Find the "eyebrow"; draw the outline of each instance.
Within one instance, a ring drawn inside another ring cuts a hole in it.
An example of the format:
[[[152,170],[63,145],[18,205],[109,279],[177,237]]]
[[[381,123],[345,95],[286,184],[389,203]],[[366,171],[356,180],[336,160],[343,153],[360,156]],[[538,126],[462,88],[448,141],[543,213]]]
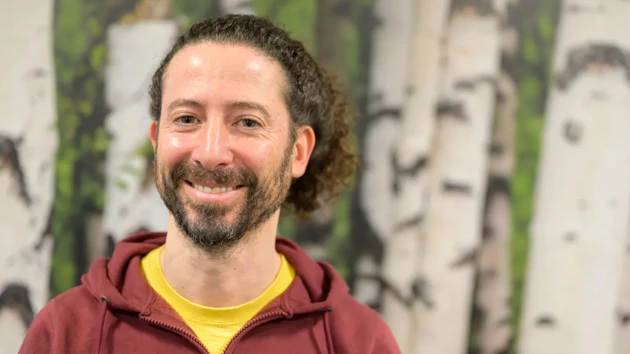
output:
[[[185,106],[199,108],[203,108],[202,104],[196,101],[188,99],[184,99],[180,98],[173,101],[168,105],[167,110],[170,113],[174,109],[178,107]]]
[[[269,109],[264,105],[256,102],[250,101],[234,101],[227,104],[228,109],[245,109],[256,110],[260,112],[269,118],[271,117]],[[174,109],[178,107],[185,106],[197,108],[203,108],[202,104],[194,100],[180,98],[173,101],[168,105],[167,110],[170,113]]]
[[[243,109],[247,110],[247,109],[259,111],[260,112],[268,118],[271,118],[271,115],[269,111],[265,105],[258,103],[250,101],[234,101],[236,102],[231,102],[227,104],[228,108],[231,109]]]

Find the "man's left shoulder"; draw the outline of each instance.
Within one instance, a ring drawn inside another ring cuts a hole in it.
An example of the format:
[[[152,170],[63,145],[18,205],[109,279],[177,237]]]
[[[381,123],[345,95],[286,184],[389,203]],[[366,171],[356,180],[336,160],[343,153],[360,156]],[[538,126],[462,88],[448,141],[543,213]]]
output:
[[[340,299],[335,304],[330,314],[331,335],[336,346],[343,348],[355,348],[360,345],[362,348],[365,344],[365,353],[400,353],[400,350],[389,327],[380,314],[373,309],[349,295]]]

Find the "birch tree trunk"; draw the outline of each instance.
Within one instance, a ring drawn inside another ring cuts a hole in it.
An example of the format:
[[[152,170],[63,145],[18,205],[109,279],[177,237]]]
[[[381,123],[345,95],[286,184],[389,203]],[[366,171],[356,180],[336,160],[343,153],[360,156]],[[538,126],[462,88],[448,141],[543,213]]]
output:
[[[55,88],[55,73],[52,54],[52,35],[53,1],[28,0],[19,2],[1,2],[0,7],[0,44],[6,49],[0,57],[0,157],[0,281],[0,353],[15,353],[21,344],[26,331],[34,315],[48,302],[50,266],[53,242],[48,228],[54,197],[55,154],[58,144],[56,125],[57,112]]]
[[[630,200],[630,140],[628,136],[630,121],[627,116],[630,109],[630,26],[630,3],[626,1],[589,1],[567,0],[562,5],[553,66],[555,81],[550,90],[537,186],[535,207],[531,230],[529,268],[526,282],[522,329],[519,354],[570,353],[612,353],[615,345],[615,333],[623,319],[617,312],[617,300],[622,272],[624,247],[629,230]]]
[[[359,134],[361,140],[361,168],[356,186],[357,199],[354,212],[359,215],[353,230],[354,244],[359,244],[364,247],[355,264],[357,277],[354,286],[354,296],[361,302],[375,306],[379,306],[381,289],[380,268],[382,246],[390,238],[394,213],[393,206],[393,188],[395,171],[391,168],[395,145],[399,131],[401,110],[404,102],[409,50],[413,13],[413,0],[375,0],[373,15],[378,24],[373,31],[369,67],[368,71],[367,114],[364,121],[358,123],[361,128]]]
[[[515,162],[515,137],[518,101],[518,94],[516,84],[517,66],[517,48],[519,48],[519,35],[516,21],[518,0],[511,2],[507,10],[502,17],[502,48],[501,66],[502,70],[497,82],[497,98],[489,160],[489,174],[482,241],[478,257],[478,285],[475,303],[480,319],[476,344],[480,354],[508,353],[512,332],[510,325],[510,296],[511,290],[510,255],[511,219],[511,183]]]
[[[251,4],[251,0],[220,0],[220,10],[221,14],[254,14]]]
[[[412,10],[414,15],[413,24],[413,32],[410,42],[411,52],[409,61],[407,86],[409,91],[402,115],[400,137],[395,149],[394,169],[396,174],[395,193],[392,207],[396,211],[394,215],[394,226],[391,239],[384,245],[383,278],[388,285],[383,294],[382,315],[391,328],[403,353],[413,353],[417,343],[418,319],[412,309],[430,301],[422,291],[422,280],[418,261],[422,256],[422,238],[425,232],[425,223],[428,206],[428,167],[435,122],[435,108],[437,103],[443,51],[443,38],[447,17],[450,7],[450,1],[418,0]]]
[[[153,167],[153,153],[148,135],[151,118],[148,111],[148,89],[154,70],[158,67],[160,58],[167,52],[176,37],[178,30],[177,24],[166,16],[154,17],[132,14],[123,18],[123,24],[113,24],[108,27],[107,48],[109,55],[109,63],[105,74],[106,102],[111,112],[106,118],[105,125],[111,137],[106,162],[106,202],[104,210],[104,231],[108,238],[107,242],[111,245],[132,233],[142,230],[156,231],[166,229],[169,214],[154,184]]]
[[[504,12],[505,2],[454,0],[446,37],[446,63],[443,81],[442,99],[438,107],[439,121],[431,168],[430,208],[427,217],[427,233],[420,267],[432,306],[418,306],[416,315],[421,320],[415,353],[436,353],[453,354],[466,353],[469,328],[469,318],[473,294],[474,264],[481,240],[482,216],[487,182],[488,148],[490,141],[491,122],[495,104],[495,86],[499,73],[500,43],[500,15]]]

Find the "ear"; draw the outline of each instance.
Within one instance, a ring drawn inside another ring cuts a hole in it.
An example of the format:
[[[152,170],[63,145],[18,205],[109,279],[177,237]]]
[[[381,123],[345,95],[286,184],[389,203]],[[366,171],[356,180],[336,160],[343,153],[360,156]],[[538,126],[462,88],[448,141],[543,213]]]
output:
[[[154,152],[155,152],[156,148],[157,139],[158,131],[158,121],[155,120],[154,119],[150,125],[150,129],[149,133]]]
[[[292,178],[299,178],[304,174],[315,145],[316,140],[314,130],[309,126],[300,126],[296,132],[296,137],[293,150],[292,173]]]

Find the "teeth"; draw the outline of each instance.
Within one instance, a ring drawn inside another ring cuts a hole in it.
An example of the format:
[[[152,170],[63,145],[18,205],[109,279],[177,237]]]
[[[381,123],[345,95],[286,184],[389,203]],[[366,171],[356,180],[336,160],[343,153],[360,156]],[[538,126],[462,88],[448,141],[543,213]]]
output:
[[[205,193],[212,194],[216,194],[221,193],[228,192],[233,190],[233,187],[215,187],[213,188],[201,186],[202,185],[193,184],[194,188]]]

